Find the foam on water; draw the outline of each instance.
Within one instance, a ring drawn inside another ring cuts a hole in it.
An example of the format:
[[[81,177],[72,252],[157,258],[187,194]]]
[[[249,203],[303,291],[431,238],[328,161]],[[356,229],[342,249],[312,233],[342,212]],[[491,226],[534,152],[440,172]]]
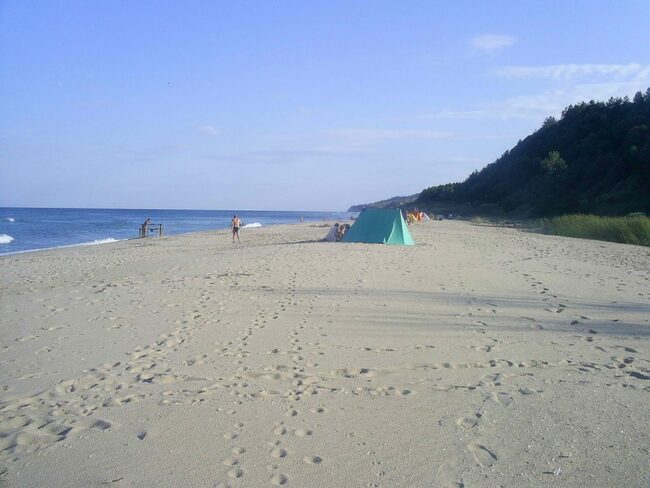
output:
[[[15,219],[12,217],[7,217],[2,220],[4,220],[8,222],[15,222]]]
[[[7,244],[11,243],[14,239],[12,236],[5,234],[0,234],[0,244]]]
[[[84,242],[77,245],[84,246],[89,246],[103,244],[114,242],[118,242],[120,240],[109,237],[110,238],[100,239],[88,242]],[[60,247],[64,247],[66,246],[62,246]]]
[[[262,224],[258,222],[254,222],[254,223],[247,224],[242,227],[243,228],[253,228],[262,227]]]
[[[118,242],[125,239],[106,238],[87,242],[65,245],[49,247],[34,249],[30,249],[3,253],[2,256],[17,254],[21,254],[26,253],[59,249],[76,247],[83,246],[91,246],[110,243],[114,242]]]

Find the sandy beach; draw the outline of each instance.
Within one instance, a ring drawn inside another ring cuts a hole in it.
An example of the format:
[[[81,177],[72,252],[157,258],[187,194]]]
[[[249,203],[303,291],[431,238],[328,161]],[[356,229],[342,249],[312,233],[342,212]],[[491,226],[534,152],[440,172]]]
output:
[[[512,229],[443,220],[413,226],[414,247],[316,242],[328,229],[312,224],[244,229],[241,245],[233,245],[226,230],[1,257],[0,351],[0,485],[14,487],[163,487],[251,487],[281,485],[299,487],[644,487],[650,485],[650,248],[540,235]]]

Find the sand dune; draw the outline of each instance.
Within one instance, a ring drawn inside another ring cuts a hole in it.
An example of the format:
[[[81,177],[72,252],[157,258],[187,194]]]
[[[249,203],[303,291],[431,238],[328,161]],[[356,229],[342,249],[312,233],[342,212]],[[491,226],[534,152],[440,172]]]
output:
[[[420,224],[412,228],[417,247],[316,243],[327,229],[307,224],[243,230],[243,245],[232,245],[228,233],[214,232],[1,257],[0,483],[9,486],[284,486],[339,487],[648,486],[650,482],[650,422],[647,412],[650,389],[650,252],[647,248],[532,234],[516,230],[445,221]]]

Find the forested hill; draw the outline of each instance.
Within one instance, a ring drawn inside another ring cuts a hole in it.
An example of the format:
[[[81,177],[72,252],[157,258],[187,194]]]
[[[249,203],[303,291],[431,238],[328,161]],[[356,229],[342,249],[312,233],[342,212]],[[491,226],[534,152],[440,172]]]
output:
[[[419,195],[418,193],[408,196],[400,196],[392,197],[388,199],[372,203],[358,204],[351,206],[348,210],[348,212],[359,212],[366,208],[372,207],[375,208],[393,208],[397,207],[406,206],[415,202]]]
[[[548,216],[569,213],[591,213],[610,215],[640,212],[650,213],[650,88],[644,93],[637,93],[633,100],[613,98],[606,103],[592,102],[570,106],[563,111],[561,119],[548,118],[541,128],[480,171],[472,173],[465,181],[426,188],[419,196],[417,202],[423,206],[435,209],[436,205],[447,206],[456,204],[479,207],[490,203],[508,213],[514,212],[534,216]]]

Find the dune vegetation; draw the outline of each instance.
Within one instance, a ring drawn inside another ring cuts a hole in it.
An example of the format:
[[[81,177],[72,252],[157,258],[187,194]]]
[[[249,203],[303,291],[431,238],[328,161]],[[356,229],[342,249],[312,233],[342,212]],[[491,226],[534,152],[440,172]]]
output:
[[[650,246],[650,218],[642,214],[635,214],[619,217],[607,217],[592,215],[572,214],[543,220],[544,227],[548,232],[562,236],[600,240],[637,245]]]

